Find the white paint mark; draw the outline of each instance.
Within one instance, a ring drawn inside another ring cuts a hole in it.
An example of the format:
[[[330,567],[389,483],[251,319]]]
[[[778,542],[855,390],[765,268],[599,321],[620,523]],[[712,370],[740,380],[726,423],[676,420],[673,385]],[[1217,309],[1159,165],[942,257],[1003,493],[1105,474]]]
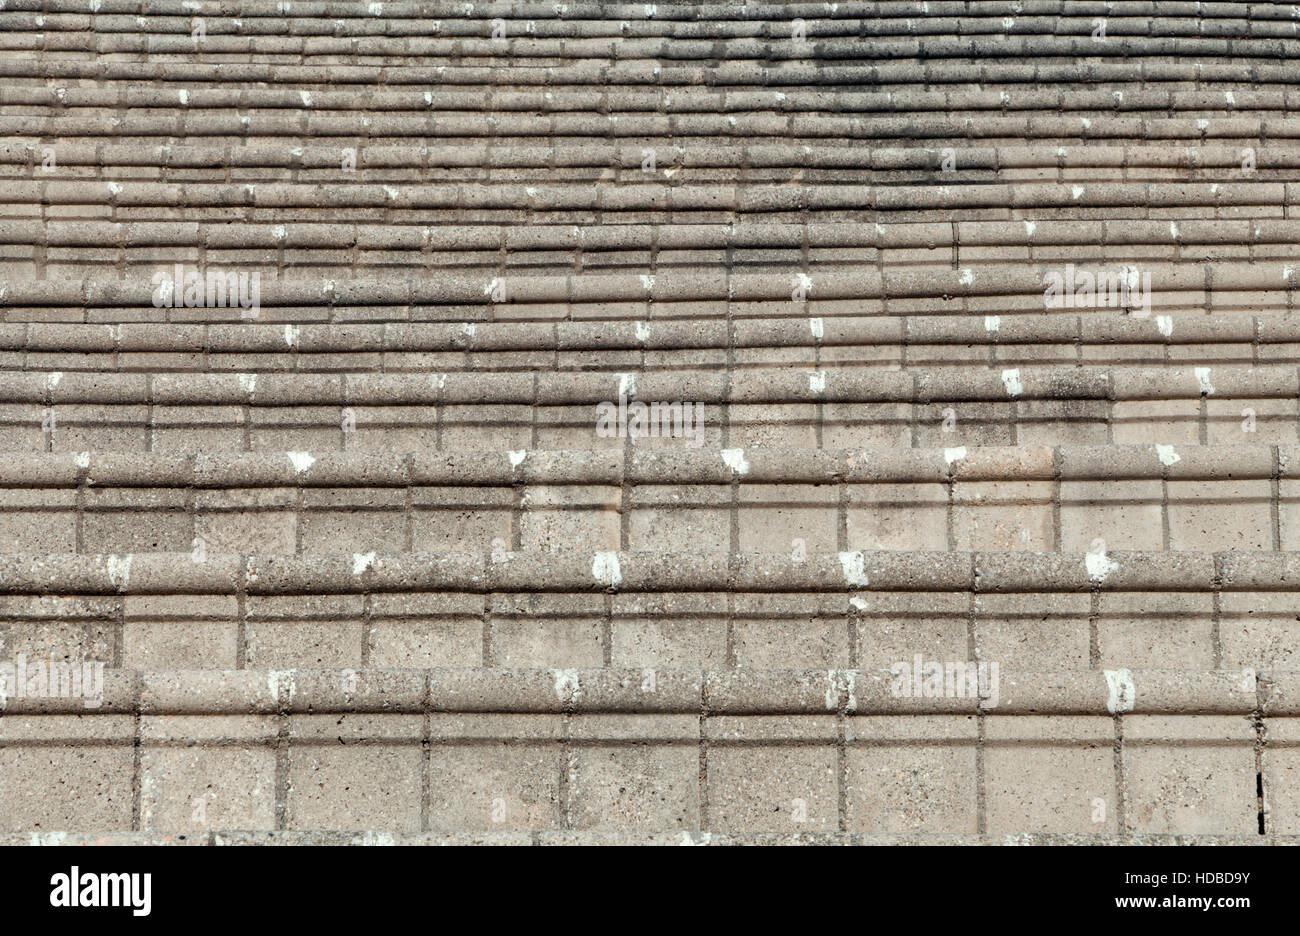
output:
[[[951,465],[954,462],[965,458],[967,454],[967,448],[963,446],[962,447],[946,448],[944,451],[945,462]]]
[[[287,346],[291,348],[295,346],[299,339],[300,331],[299,327],[291,324],[286,324],[284,328],[284,339]]]
[[[506,452],[511,465],[512,469],[517,468],[527,457],[527,450],[515,450]]]
[[[655,283],[655,276],[643,274],[640,276],[640,280],[647,293],[654,289],[653,288]]]
[[[1018,369],[1007,369],[1002,371],[1001,377],[1008,394],[1013,397],[1021,395],[1024,390]]]
[[[808,375],[809,389],[811,392],[820,394],[825,392],[827,375],[822,371],[813,372]]]
[[[1128,668],[1117,670],[1103,670],[1108,689],[1107,709],[1110,713],[1117,714],[1133,710],[1135,702],[1135,688],[1131,672]]]
[[[376,552],[372,552],[365,554],[353,554],[353,575],[358,576],[362,574],[368,569],[372,567],[376,559]]]
[[[984,321],[984,326],[987,332],[998,332],[1000,328],[1000,316],[985,316]]]
[[[63,375],[62,372],[51,372],[46,375],[45,384],[46,391],[51,391],[55,390],[61,381]]]
[[[725,464],[729,467],[737,474],[744,475],[749,472],[750,466],[745,458],[743,449],[738,448],[734,449],[727,449],[721,450],[721,455]]]
[[[281,688],[286,690],[284,701],[291,701],[296,694],[296,679],[294,670],[267,670],[267,687],[272,698],[278,702],[281,701]]]
[[[555,670],[554,690],[558,699],[566,703],[576,702],[582,695],[582,690],[580,686],[578,671],[574,669],[566,669],[564,670]]]
[[[32,832],[29,839],[30,846],[62,846],[66,844],[67,832],[56,831],[54,832]],[[93,10],[98,10],[98,0],[94,0]]]
[[[462,323],[460,330],[465,336],[472,338],[476,336],[477,328],[476,324],[472,323]]]
[[[795,275],[798,282],[798,287],[801,295],[807,295],[813,290],[813,283],[810,277],[806,273],[798,272]]]
[[[313,456],[306,452],[300,451],[293,451],[286,453],[294,468],[296,473],[301,474],[309,470],[316,460]]]
[[[839,700],[842,693],[846,695],[846,712],[856,712],[856,672],[849,670],[829,670],[827,674],[827,687],[825,695],[826,706],[828,711],[837,711],[839,706]]]
[[[114,182],[109,182],[108,187],[109,191],[112,196],[116,196],[122,192],[123,188],[121,184]]]
[[[1173,329],[1173,320],[1171,316],[1157,316],[1155,321],[1159,332],[1166,337],[1171,337]]]
[[[252,374],[239,374],[237,377],[240,387],[247,393],[253,393],[256,389],[257,376]]]
[[[1082,186],[1072,186],[1071,191],[1073,200],[1077,200],[1085,194],[1086,188]]]
[[[594,555],[591,569],[594,578],[597,583],[610,587],[616,587],[621,584],[622,579],[620,566],[617,552],[599,552]]]
[[[1095,552],[1090,551],[1085,554],[1085,563],[1090,579],[1096,582],[1102,582],[1114,571],[1118,568],[1118,564],[1107,556],[1103,549]]]
[[[811,332],[814,338],[820,340],[824,337],[824,319],[820,317],[815,317],[808,320]]]
[[[643,343],[649,340],[651,334],[651,330],[649,325],[638,320],[635,324],[635,334],[638,341]]]
[[[312,107],[312,98],[310,92],[303,90],[299,92],[301,100],[304,106],[308,107]]]
[[[120,591],[124,591],[129,585],[131,568],[133,556],[129,554],[125,556],[108,555],[107,560],[107,573],[111,582]]]
[[[77,467],[84,470],[89,468],[90,462],[90,453],[88,452],[78,452],[74,457],[74,462]]]
[[[182,89],[178,91],[178,96],[179,100],[182,105],[188,105],[188,92]]]
[[[1157,444],[1155,447],[1158,457],[1161,463],[1166,466],[1170,466],[1182,460],[1172,445],[1163,445]]]
[[[1207,367],[1195,367],[1194,372],[1199,388],[1201,395],[1213,395],[1215,391],[1210,379],[1211,368]]]
[[[969,269],[962,269],[960,272],[959,281],[961,285],[970,286],[973,282],[973,271]]]
[[[850,552],[840,552],[838,555],[844,577],[847,584],[857,587],[867,587],[869,583],[865,570],[865,556],[860,550]]]
[[[630,397],[636,395],[637,389],[637,375],[634,373],[623,373],[618,375],[619,377],[618,392],[620,397]]]
[[[1027,237],[1032,237],[1036,230],[1036,223],[1027,220],[1022,222],[1025,228]]]
[[[1179,233],[1178,228],[1176,222],[1170,221],[1170,229],[1171,237],[1176,240],[1179,238]]]
[[[855,608],[862,611],[866,611],[869,605],[867,600],[859,596],[854,596],[850,598],[850,604]]]

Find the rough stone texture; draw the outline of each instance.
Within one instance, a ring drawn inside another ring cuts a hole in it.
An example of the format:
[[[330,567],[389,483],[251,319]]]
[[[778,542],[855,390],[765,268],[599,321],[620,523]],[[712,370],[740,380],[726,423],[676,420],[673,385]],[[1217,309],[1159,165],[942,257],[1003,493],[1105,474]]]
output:
[[[1295,11],[1267,4],[1108,4],[1109,38],[1052,0],[1000,4],[461,4],[201,4],[161,0],[112,0],[90,12],[50,0],[0,3],[0,664],[0,741],[0,842],[199,844],[1275,843],[1300,841],[1300,333]]]

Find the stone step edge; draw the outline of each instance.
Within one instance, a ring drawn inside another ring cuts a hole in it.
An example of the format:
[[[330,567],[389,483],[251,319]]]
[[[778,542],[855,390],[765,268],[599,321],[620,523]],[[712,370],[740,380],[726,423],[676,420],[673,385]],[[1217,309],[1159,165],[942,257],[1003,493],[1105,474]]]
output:
[[[614,85],[597,94],[575,90],[520,92],[503,89],[472,90],[470,85],[432,91],[385,90],[369,95],[352,90],[305,91],[261,89],[58,88],[0,85],[0,107],[51,108],[61,117],[74,108],[204,111],[211,109],[250,110],[412,112],[463,111],[621,113],[736,114],[763,111],[797,114],[909,114],[931,112],[1040,112],[1062,116],[1070,112],[1141,115],[1166,114],[1171,120],[1178,111],[1208,112],[1210,119],[1222,119],[1221,112],[1252,116],[1274,113],[1283,118],[1296,109],[1296,99],[1283,90],[1163,90],[1153,87],[1114,92],[1103,89],[1024,88],[1013,91],[916,89],[863,91],[780,91],[757,88],[702,87],[668,92],[662,88],[623,92]],[[220,35],[220,21],[207,28],[210,35]],[[188,22],[185,27],[163,35],[190,34]],[[9,31],[0,12],[0,35]]]
[[[270,181],[253,183],[179,182],[125,179],[121,180],[6,179],[3,196],[6,204],[51,206],[88,205],[128,208],[210,209],[364,208],[415,211],[644,212],[765,214],[819,211],[917,212],[978,209],[1017,210],[1084,210],[1134,208],[1143,210],[1273,208],[1300,202],[1300,182],[1256,180],[1157,182],[1110,181],[1030,182],[999,181],[943,185],[802,182],[798,185],[705,181],[681,183],[647,174],[646,179],[597,186],[590,181],[565,182],[449,181],[335,183]],[[130,118],[97,126],[48,126],[50,119],[0,116],[0,130],[24,128],[39,136],[135,135],[151,133],[150,127],[130,127]],[[1275,264],[1204,264],[1192,269],[1226,268],[1231,276],[1262,284],[1263,278],[1249,278],[1253,267]],[[1279,127],[1253,127],[1230,134],[1235,137],[1287,136]],[[170,137],[185,134],[180,122],[158,117],[156,130]],[[567,128],[551,125],[518,128],[530,135],[571,134]],[[229,127],[211,126],[212,135],[249,132],[233,117]],[[605,117],[577,137],[607,136]],[[340,159],[349,139],[333,117],[330,123],[341,138]],[[1300,118],[1294,119],[1290,135],[1300,136]],[[771,132],[779,136],[790,134],[790,128],[778,127]],[[413,135],[426,135],[428,129],[412,126]],[[272,135],[282,136],[287,130],[276,126]],[[1006,135],[1028,132],[1007,127]],[[825,136],[838,132],[828,125]],[[618,126],[630,133],[626,120]]]
[[[1139,18],[1155,27],[1150,16],[1159,10],[1164,21],[1229,19],[1245,22],[1294,21],[1295,15],[1286,4],[1217,4],[1129,2],[1065,4],[1056,0],[1024,0],[1018,3],[981,3],[974,11],[968,3],[935,0],[929,3],[877,2],[858,0],[828,6],[823,3],[754,3],[739,7],[722,3],[689,3],[666,5],[648,13],[644,4],[578,2],[556,7],[548,3],[494,2],[475,4],[471,9],[461,2],[384,2],[380,8],[362,10],[356,4],[339,2],[248,0],[230,3],[171,0],[104,0],[91,12],[79,0],[8,0],[8,10],[54,14],[142,15],[147,9],[150,16],[272,18],[370,19],[376,21],[412,19],[507,19],[570,20],[605,19],[637,21],[702,22],[801,18],[828,21],[864,18],[876,23],[905,18],[923,22],[959,20],[973,23],[1012,16],[1030,23],[1044,19],[1091,23],[1090,17],[1104,15],[1118,19]]]
[[[1105,481],[1150,480],[1185,481],[1300,480],[1300,445],[1181,445],[1173,446],[1133,445],[1035,445],[900,449],[689,448],[651,449],[417,451],[399,454],[357,452],[103,453],[0,453],[0,488],[122,488],[179,487],[200,489],[326,487],[404,488],[414,486],[620,485],[843,484],[942,483],[962,481]]]
[[[795,557],[781,553],[740,553],[679,551],[517,552],[494,550],[490,553],[431,552],[320,554],[309,555],[198,553],[70,554],[0,553],[0,594],[13,595],[289,595],[451,592],[479,594],[552,592],[596,594],[680,592],[826,593],[843,595],[846,616],[870,606],[865,593],[901,591],[1039,594],[1150,591],[1209,593],[1300,590],[1300,551],[1251,552],[1121,551],[1070,553],[857,550]]]
[[[1014,43],[1031,55],[1050,55],[1049,40],[1067,46],[1072,40],[1091,39],[1097,16],[995,18],[991,16],[912,20],[829,18],[830,8],[823,5],[815,16],[799,17],[788,11],[739,19],[720,17],[686,22],[644,18],[644,5],[636,20],[611,16],[552,20],[477,16],[472,19],[421,19],[368,16],[345,19],[309,16],[266,22],[271,17],[235,18],[226,13],[212,16],[199,45],[193,37],[195,15],[142,15],[8,11],[0,15],[0,34],[16,34],[15,48],[33,49],[29,34],[51,34],[53,39],[39,46],[43,51],[95,48],[110,50],[173,48],[163,42],[183,36],[201,51],[286,51],[300,48],[311,54],[348,48],[342,43],[365,41],[369,51],[403,55],[428,51],[445,55],[459,45],[480,56],[487,41],[513,54],[521,47],[577,52],[576,58],[617,57],[607,44],[614,39],[629,45],[628,58],[644,58],[656,44],[669,50],[665,58],[673,60],[708,60],[700,51],[701,43],[727,43],[730,51],[752,59],[756,47],[772,49],[774,59],[802,46],[810,57],[850,60],[875,56],[857,54],[850,42],[893,42],[894,48],[921,58],[949,57],[966,49],[976,58],[983,50],[971,40]],[[1197,40],[1216,43],[1285,42],[1297,38],[1296,21],[1218,17],[1219,22],[1206,29],[1205,17],[1125,16],[1108,14],[1105,42],[1124,41],[1126,49],[1144,52]],[[229,42],[206,46],[219,36]]]
[[[218,143],[204,146],[91,143],[63,140],[38,144],[25,137],[0,137],[0,165],[26,166],[42,173],[46,149],[55,149],[58,165],[181,169],[235,166],[245,168],[341,169],[343,147],[314,145],[287,148],[262,145],[234,146]],[[1027,168],[1103,168],[1116,169],[1171,168],[1189,172],[1218,169],[1241,173],[1243,159],[1241,146],[1162,146],[1138,144],[1117,146],[1082,143],[1057,146],[992,147],[954,146],[955,177],[988,181],[977,173]],[[647,147],[600,143],[572,144],[547,142],[527,147],[450,142],[436,146],[407,146],[373,143],[356,146],[356,171],[395,169],[605,168],[642,169]],[[733,144],[729,139],[717,139],[696,148],[676,144],[656,148],[656,168],[710,169],[727,168],[869,169],[878,172],[939,172],[945,160],[944,147],[905,149],[819,142],[818,149],[778,142]],[[1297,148],[1271,140],[1259,140],[1255,150],[1257,171],[1291,169],[1300,164]],[[1222,219],[1203,222],[1246,226],[1246,221]],[[1045,228],[1057,223],[1065,231],[1075,222],[1047,221],[1041,222]],[[1273,225],[1295,224],[1284,219],[1266,219]],[[1095,225],[1145,222],[1090,221]]]
[[[431,19],[480,25],[495,19],[534,20],[543,24],[627,20],[630,27],[685,23],[692,26],[742,23],[757,26],[771,22],[788,29],[792,17],[816,23],[883,28],[893,23],[905,35],[943,27],[966,34],[1006,33],[1011,29],[1028,34],[1074,26],[1076,30],[1059,35],[1090,34],[1093,15],[1104,15],[1117,23],[1115,34],[1152,35],[1166,23],[1228,20],[1245,24],[1295,23],[1294,14],[1281,4],[1218,4],[1198,7],[1191,3],[1123,2],[1072,7],[1052,0],[1022,3],[982,4],[976,9],[959,2],[912,3],[858,2],[829,5],[821,3],[756,3],[738,7],[717,3],[673,4],[648,12],[643,3],[572,3],[558,7],[541,3],[499,2],[472,5],[450,2],[390,2],[363,10],[356,4],[325,2],[274,3],[263,0],[245,0],[232,4],[105,0],[92,9],[71,0],[9,0],[7,11],[69,17],[75,23],[123,19],[165,22],[169,18],[188,20],[197,16],[218,18],[353,21],[374,24],[381,35],[380,24],[410,24]]]
[[[1092,40],[1087,19],[1079,18],[1077,33],[926,33],[873,36],[811,36],[806,42],[793,42],[789,32],[758,37],[718,38],[623,37],[533,38],[526,34],[493,39],[489,28],[474,37],[372,37],[371,45],[378,47],[389,38],[393,53],[423,60],[455,62],[467,57],[596,61],[630,60],[706,62],[720,58],[765,62],[784,59],[847,62],[911,59],[923,60],[1088,57],[1221,57],[1268,59],[1288,54],[1282,50],[1296,37],[1296,27],[1257,26],[1240,19],[1237,35],[1108,34],[1103,42]],[[153,35],[118,32],[0,32],[0,51],[59,52],[194,54],[196,44],[189,32]],[[358,55],[355,39],[346,35],[206,35],[198,54]]]
[[[52,114],[0,114],[0,132],[9,136],[72,137],[232,137],[237,138],[334,136],[353,143],[358,137],[371,143],[413,137],[450,141],[485,138],[500,139],[549,135],[570,137],[577,141],[646,137],[667,150],[673,139],[749,138],[765,141],[822,141],[928,139],[956,149],[976,140],[1003,138],[1082,141],[1233,140],[1293,139],[1300,135],[1300,120],[1288,110],[1261,110],[1221,115],[1209,106],[1180,117],[1154,117],[1146,110],[1101,117],[1096,109],[1084,112],[1093,116],[1068,116],[1057,109],[994,111],[974,122],[943,116],[910,117],[902,112],[827,113],[823,110],[761,112],[630,111],[619,114],[585,111],[547,110],[540,114],[503,109],[499,116],[449,109],[394,112],[378,124],[373,116],[341,109],[283,113],[264,108],[242,115],[236,107],[211,112],[183,105],[173,108],[128,110],[124,118],[62,109]],[[1154,205],[1201,203],[1164,192],[1166,200]],[[948,205],[973,205],[951,192]],[[1060,203],[1048,200],[1030,204],[1058,208]],[[860,198],[845,204],[872,205]],[[1118,204],[1148,204],[1138,199]]]
[[[251,143],[247,146],[174,144],[84,143],[69,139],[38,144],[24,137],[0,137],[0,164],[43,168],[43,148],[56,147],[58,165],[141,166],[175,169],[232,166],[264,168],[331,169],[341,167],[341,147],[309,144],[290,148]],[[1241,172],[1243,159],[1240,147],[1212,144],[1185,146],[1138,144],[1113,146],[1091,140],[1057,146],[972,146],[968,140],[953,152],[961,173],[1026,168],[1175,168],[1187,171],[1223,168]],[[422,168],[563,168],[586,167],[640,169],[645,161],[644,146],[602,143],[582,145],[548,141],[527,147],[450,142],[439,146],[357,145],[357,169]],[[941,171],[946,158],[942,148],[863,147],[855,144],[832,145],[829,140],[810,153],[804,145],[784,143],[738,143],[722,137],[699,147],[669,146],[656,153],[658,166],[689,168],[834,168],[885,171]],[[1294,168],[1300,160],[1296,147],[1273,140],[1258,140],[1256,170]],[[240,95],[238,89],[186,92]],[[163,93],[175,96],[185,89],[169,89]],[[380,94],[366,102],[379,107]]]
[[[1208,316],[1201,312],[1172,315],[1115,314],[1091,316],[1030,312],[985,316],[971,313],[875,316],[814,316],[792,313],[788,316],[764,318],[706,318],[527,322],[523,321],[266,323],[253,320],[236,323],[166,323],[16,322],[0,323],[0,351],[94,353],[173,352],[224,354],[359,354],[447,351],[470,353],[504,351],[655,351],[680,350],[977,345],[1165,345],[1233,344],[1251,346],[1300,343],[1300,316],[1269,313]]]
[[[253,62],[127,62],[44,60],[35,55],[0,59],[0,76],[57,79],[92,78],[104,81],[126,81],[134,85],[155,81],[320,84],[324,86],[381,84],[388,88],[419,84],[421,89],[452,84],[561,87],[565,85],[706,86],[769,86],[792,87],[871,84],[1036,84],[1063,82],[1075,87],[1111,83],[1185,83],[1230,82],[1252,87],[1271,84],[1293,86],[1300,74],[1300,63],[1262,60],[1248,63],[1219,60],[1208,63],[1175,63],[1164,59],[1114,60],[1099,63],[1028,60],[906,60],[871,64],[828,63],[814,60],[761,62],[749,59],[710,65],[638,60],[597,61],[519,69],[487,65],[293,65]]]
[[[0,847],[29,846],[317,846],[332,847],[355,846],[496,846],[700,846],[723,847],[758,846],[1142,846],[1253,846],[1300,845],[1300,835],[1270,833],[1263,835],[1151,834],[1147,833],[1113,834],[1031,833],[983,834],[864,834],[845,832],[805,833],[757,832],[728,833],[678,829],[658,831],[555,830],[551,831],[458,831],[409,834],[372,831],[282,830],[215,830],[184,832],[12,832],[0,834]]]
[[[1003,268],[913,269],[898,267],[883,271],[875,265],[846,269],[788,273],[668,272],[651,274],[493,275],[452,273],[408,278],[366,279],[276,279],[258,283],[258,301],[260,306],[408,306],[447,304],[504,308],[525,303],[569,303],[732,301],[782,301],[794,305],[816,300],[929,298],[951,300],[973,297],[1033,296],[1040,309],[1047,312],[1045,273],[1059,273],[1060,308],[1071,309],[1079,272],[1103,268],[1115,284],[1102,291],[1117,294],[1124,286],[1140,294],[1258,292],[1291,293],[1296,287],[1300,263],[1265,260],[1250,263],[1153,263],[1160,276],[1131,263],[1110,265],[1037,262],[1040,269],[1021,271]],[[158,264],[163,276],[121,280],[93,279],[56,280],[11,278],[0,281],[0,309],[33,306],[184,308],[188,280],[196,277],[207,290],[216,288],[205,278],[219,278],[223,295],[228,281],[238,282],[242,268],[209,267],[202,273],[189,264],[181,264],[186,283],[173,283],[175,265]],[[1122,296],[1108,300],[1116,315],[1123,311]],[[106,204],[110,199],[105,183],[84,183],[104,190]],[[1088,309],[1107,309],[1107,303],[1088,302]],[[220,303],[238,308],[238,299]],[[1012,222],[1030,229],[1035,222]]]
[[[697,719],[731,715],[789,715],[819,718],[803,726],[775,726],[767,733],[792,738],[833,740],[839,732],[833,716],[1226,715],[1265,717],[1300,717],[1300,671],[1243,669],[1230,671],[1152,670],[1034,670],[1000,667],[991,664],[960,661],[963,668],[946,697],[911,696],[899,689],[899,678],[889,669],[699,671],[668,668],[542,669],[468,668],[400,669],[178,670],[154,671],[102,669],[102,690],[64,694],[8,692],[3,715],[191,715],[364,713],[382,715],[439,713],[489,715],[554,714],[688,716],[691,720],[665,720],[659,725],[606,725],[604,730],[623,736],[696,741],[711,734]],[[16,685],[20,664],[29,686],[43,660],[4,663],[6,685]],[[511,736],[512,725],[479,727],[480,736]],[[83,676],[83,664],[68,664],[68,672]],[[173,731],[161,724],[153,732],[163,738]],[[736,739],[714,733],[720,743]]]
[[[524,227],[496,224],[358,224],[351,222],[301,222],[271,223],[187,221],[0,220],[0,243],[53,247],[199,247],[215,250],[254,247],[297,249],[355,247],[362,250],[395,249],[459,252],[482,250],[522,251],[552,249],[614,250],[653,249],[662,252],[685,249],[870,247],[883,250],[912,248],[939,249],[1003,246],[1040,247],[1106,245],[1107,250],[1126,246],[1291,245],[1300,240],[1300,219],[1206,219],[1168,221],[1071,219],[1067,220],[918,222],[857,222],[831,221],[787,222],[742,220],[732,223],[617,224],[589,227],[561,224],[540,224]],[[1075,268],[1088,271],[1108,264],[1080,259]],[[7,151],[0,142],[0,164]],[[1172,262],[1163,259],[1157,266],[1170,267]],[[658,274],[670,278],[679,275],[669,271]],[[1285,263],[1282,257],[1267,262]],[[333,150],[335,164],[340,150]]]
[[[611,372],[477,371],[422,374],[220,373],[120,373],[37,371],[0,371],[0,403],[58,404],[241,406],[265,407],[498,405],[553,406],[618,405],[620,400],[711,404],[940,403],[973,401],[1004,402],[1048,400],[1143,401],[1217,399],[1291,399],[1300,395],[1300,367],[1279,365],[1186,366],[1093,368],[1075,366],[923,371],[765,368]]]

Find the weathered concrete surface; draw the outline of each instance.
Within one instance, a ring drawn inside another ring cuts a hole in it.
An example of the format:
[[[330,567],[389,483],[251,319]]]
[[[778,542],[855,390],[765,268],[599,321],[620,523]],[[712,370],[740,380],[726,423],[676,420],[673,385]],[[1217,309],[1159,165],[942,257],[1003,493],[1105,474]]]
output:
[[[1299,42],[1290,5],[1107,4],[1102,27],[1057,0],[996,4],[359,3],[6,0],[0,30],[0,843],[206,844],[1295,844],[1300,830],[1300,318],[1293,313],[1300,266]]]

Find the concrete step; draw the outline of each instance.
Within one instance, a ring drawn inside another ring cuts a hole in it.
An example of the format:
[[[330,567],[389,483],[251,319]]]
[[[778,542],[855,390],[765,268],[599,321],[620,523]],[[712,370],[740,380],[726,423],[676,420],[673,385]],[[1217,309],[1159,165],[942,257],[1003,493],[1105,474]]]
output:
[[[859,669],[887,676],[914,658],[1045,673],[1030,694],[1039,712],[1092,711],[1079,684],[1108,685],[1100,670],[1167,670],[1208,680],[1230,694],[1245,684],[1253,706],[1256,678],[1286,681],[1300,671],[1294,614],[1297,552],[1172,552],[1121,550],[1094,542],[1090,553],[853,551],[768,553],[641,551],[514,552],[502,541],[475,553],[423,552],[242,556],[208,551],[116,555],[0,554],[6,647],[31,659],[101,660],[127,688],[135,684],[117,670],[334,669],[365,677],[396,668],[596,670],[623,686],[618,669],[704,667],[741,681],[792,668],[820,672]],[[176,685],[197,706],[219,689],[224,675]],[[979,696],[952,688],[924,696],[939,707],[974,705]],[[1184,713],[1236,711],[1193,694]],[[1146,688],[1167,701],[1168,693],[1158,678]]]
[[[1039,446],[897,450],[643,449],[567,452],[478,450],[400,455],[308,452],[185,455],[180,453],[10,455],[0,459],[0,553],[241,553],[309,556],[339,553],[537,553],[692,548],[784,556],[834,549],[1096,553],[1118,550],[1213,552],[1232,550],[1276,551],[1300,548],[1300,459],[1296,445],[1231,446]]]
[[[41,845],[82,841],[77,828],[102,829],[90,842],[332,843],[383,844],[504,839],[516,843],[674,840],[674,844],[729,840],[832,842],[893,841],[979,841],[1020,834],[1026,823],[1086,829],[1042,842],[1292,841],[1285,828],[1296,714],[1285,700],[1243,690],[1242,676],[1121,670],[1064,679],[1053,673],[1014,673],[1002,678],[997,708],[979,713],[977,701],[893,696],[890,675],[851,671],[726,676],[644,668],[619,672],[551,671],[274,671],[138,673],[107,683],[97,709],[84,708],[85,699],[6,699],[7,803],[42,827],[15,839]],[[904,818],[919,794],[934,802],[920,836]],[[1065,689],[1075,701],[1052,706]],[[1194,805],[1181,800],[1194,782]],[[1213,831],[1188,834],[1187,823]]]
[[[0,372],[0,434],[16,451],[77,453],[166,451],[421,451],[620,449],[630,445],[629,431],[648,447],[693,445],[744,452],[774,448],[943,448],[955,459],[966,446],[1099,444],[1156,445],[1293,442],[1296,430],[1297,369],[1283,366],[990,369],[921,372],[787,369],[705,370],[612,373],[462,372],[410,374],[198,373]],[[1155,449],[1167,463],[1178,459],[1176,450]]]

